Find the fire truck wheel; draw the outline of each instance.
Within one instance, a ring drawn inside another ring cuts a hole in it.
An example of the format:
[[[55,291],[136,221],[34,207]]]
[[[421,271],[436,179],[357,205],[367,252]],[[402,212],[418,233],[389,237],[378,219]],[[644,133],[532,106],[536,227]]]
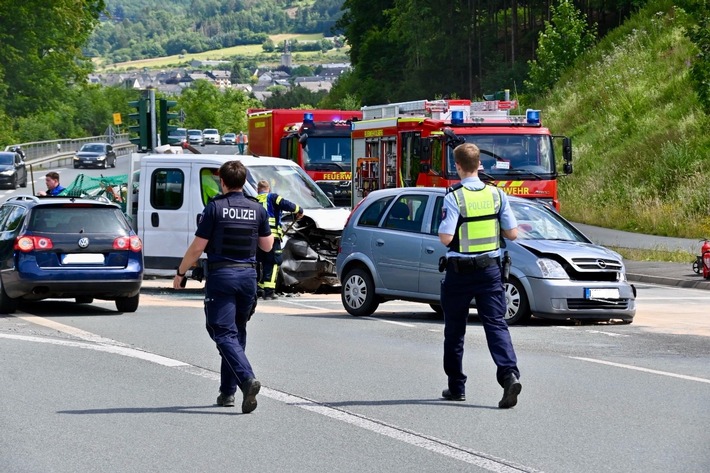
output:
[[[354,316],[368,316],[375,312],[379,305],[379,301],[375,293],[375,287],[371,276],[368,271],[360,268],[355,268],[348,271],[345,276],[342,284],[341,293],[341,298],[343,305],[347,312]]]
[[[528,298],[522,285],[516,278],[512,277],[505,284],[505,293],[507,309],[505,319],[509,326],[528,321],[531,315]]]

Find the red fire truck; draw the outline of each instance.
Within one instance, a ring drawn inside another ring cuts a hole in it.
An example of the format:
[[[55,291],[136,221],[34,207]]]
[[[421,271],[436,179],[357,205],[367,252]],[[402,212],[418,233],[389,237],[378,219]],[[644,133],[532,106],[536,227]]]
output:
[[[250,152],[257,155],[272,156],[290,159],[299,164],[324,191],[329,194],[336,205],[350,205],[352,184],[350,139],[351,123],[362,118],[362,112],[339,110],[249,109],[248,114],[248,131]]]
[[[363,120],[353,124],[352,138],[353,160],[353,206],[370,191],[378,188],[408,186],[447,187],[459,181],[454,165],[453,148],[462,142],[475,143],[481,151],[481,165],[478,176],[483,180],[494,183],[508,194],[544,200],[559,209],[557,185],[558,172],[553,139],[562,139],[563,175],[572,173],[572,156],[571,139],[561,136],[554,136],[541,124],[539,110],[528,110],[525,116],[514,116],[509,114],[510,109],[518,107],[516,101],[500,100],[473,103],[468,100],[423,100],[363,107]]]

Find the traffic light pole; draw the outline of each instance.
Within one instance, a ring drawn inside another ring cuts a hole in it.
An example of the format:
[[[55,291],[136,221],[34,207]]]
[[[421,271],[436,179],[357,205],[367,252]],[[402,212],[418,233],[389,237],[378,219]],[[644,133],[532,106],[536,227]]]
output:
[[[158,147],[157,138],[157,130],[156,109],[155,90],[149,87],[148,91],[149,95],[148,99],[149,103],[150,130],[151,130],[149,141],[149,147],[151,151]]]

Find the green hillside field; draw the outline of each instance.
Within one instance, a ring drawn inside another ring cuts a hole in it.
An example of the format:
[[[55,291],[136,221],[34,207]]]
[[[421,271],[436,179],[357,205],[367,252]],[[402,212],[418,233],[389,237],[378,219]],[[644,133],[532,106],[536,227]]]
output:
[[[701,108],[689,78],[689,67],[698,52],[685,35],[683,12],[675,7],[673,1],[657,0],[603,39],[592,51],[582,57],[549,95],[534,105],[542,109],[544,122],[553,132],[572,136],[574,152],[574,174],[561,178],[560,198],[563,215],[573,221],[610,228],[675,237],[698,238],[710,237],[710,118]]]
[[[103,64],[100,60],[96,61],[97,72],[112,72],[147,68],[152,69],[164,69],[174,67],[186,67],[194,60],[221,60],[252,59],[263,65],[273,67],[280,65],[281,53],[265,53],[261,45],[244,45],[192,54],[177,55],[118,63],[112,64]],[[307,65],[334,62],[350,62],[347,54],[348,48],[337,48],[325,53],[314,51],[296,52],[292,54],[294,65]],[[269,36],[276,45],[286,40],[317,41],[323,39],[323,34],[280,34]]]

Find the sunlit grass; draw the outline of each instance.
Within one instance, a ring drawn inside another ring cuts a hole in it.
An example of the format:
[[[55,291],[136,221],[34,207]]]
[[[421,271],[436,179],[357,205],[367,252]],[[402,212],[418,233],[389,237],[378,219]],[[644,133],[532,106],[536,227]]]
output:
[[[692,262],[696,261],[696,255],[680,250],[673,251],[641,249],[619,248],[620,247],[607,246],[608,248],[621,254],[625,259],[633,261],[667,262],[680,263],[688,263],[692,268]]]
[[[643,17],[639,16],[605,38],[596,49],[585,56],[539,106],[543,110],[546,125],[552,130],[572,136],[574,149],[574,174],[560,180],[561,213],[573,221],[630,231],[675,237],[700,238],[710,236],[710,119],[701,109],[687,73],[697,53],[684,34],[684,27],[671,0],[656,0]]]

